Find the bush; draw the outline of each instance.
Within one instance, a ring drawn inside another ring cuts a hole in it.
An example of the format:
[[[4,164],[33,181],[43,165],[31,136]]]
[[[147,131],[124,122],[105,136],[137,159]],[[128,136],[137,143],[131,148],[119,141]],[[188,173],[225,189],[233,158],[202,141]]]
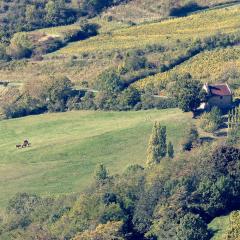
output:
[[[223,122],[221,115],[221,111],[217,107],[213,107],[211,111],[207,113],[204,113],[201,117],[200,122],[200,126],[204,131],[212,133],[219,129],[219,128]]]
[[[135,88],[130,86],[130,87],[126,89],[120,94],[119,99],[119,104],[122,109],[132,109],[135,105],[141,101],[141,96],[139,91]]]
[[[180,223],[177,229],[177,236],[179,240],[206,240],[210,239],[210,233],[209,233],[207,225],[202,219],[199,215],[195,215],[191,213],[189,213],[184,216],[184,217],[180,219]]]
[[[129,57],[127,57],[127,58],[125,62],[125,63],[124,67],[129,71],[137,71],[146,67],[147,65],[147,61],[146,57],[143,56],[133,55]]]
[[[228,130],[227,143],[230,145],[234,145],[239,143],[240,141],[240,131],[239,127],[231,129]]]
[[[7,48],[7,52],[11,57],[16,59],[25,58],[31,57],[32,53],[32,48],[33,50],[32,44],[29,39],[27,33],[25,33],[21,32],[14,35],[14,36],[11,40],[9,47]]]
[[[194,146],[198,144],[199,136],[199,134],[197,130],[196,126],[192,125],[188,130],[187,128],[187,133],[185,137],[182,141],[182,150],[185,151],[190,151]]]

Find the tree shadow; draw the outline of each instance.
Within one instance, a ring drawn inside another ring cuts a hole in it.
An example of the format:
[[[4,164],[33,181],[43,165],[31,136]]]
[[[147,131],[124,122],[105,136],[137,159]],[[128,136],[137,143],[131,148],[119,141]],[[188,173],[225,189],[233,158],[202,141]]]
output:
[[[214,138],[212,137],[200,137],[200,142],[201,144],[206,143],[210,143],[214,141]]]
[[[209,8],[207,7],[201,6],[197,3],[193,2],[190,2],[183,6],[177,7],[172,8],[170,11],[170,16],[176,17],[180,17],[187,16],[188,14],[201,10]]]
[[[225,132],[218,132],[214,134],[216,137],[227,137],[227,132],[223,131]]]

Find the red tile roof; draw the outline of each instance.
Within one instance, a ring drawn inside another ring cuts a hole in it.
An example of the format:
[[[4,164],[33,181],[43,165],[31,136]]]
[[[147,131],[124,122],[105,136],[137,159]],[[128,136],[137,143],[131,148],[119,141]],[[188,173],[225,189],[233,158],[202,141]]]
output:
[[[209,92],[211,95],[224,96],[231,96],[232,94],[231,90],[230,89],[227,84],[218,84],[214,85],[208,85]]]

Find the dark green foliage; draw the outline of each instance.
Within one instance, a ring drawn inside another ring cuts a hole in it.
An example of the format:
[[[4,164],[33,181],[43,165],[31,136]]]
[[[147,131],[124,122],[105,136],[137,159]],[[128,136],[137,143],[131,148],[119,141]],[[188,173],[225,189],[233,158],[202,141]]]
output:
[[[35,207],[39,204],[41,199],[37,195],[33,195],[26,193],[19,193],[10,200],[7,207],[8,212],[17,214],[21,215],[28,214],[32,211],[33,211]]]
[[[69,96],[71,96],[72,88],[73,85],[69,79],[65,77],[59,77],[55,78],[52,78],[50,82],[47,85],[45,90],[46,92],[46,94],[44,94],[45,99],[46,99],[48,110],[51,111],[56,112],[61,111],[65,111],[66,107],[67,99],[68,101]]]
[[[177,239],[182,240],[206,240],[210,239],[210,233],[209,235],[207,224],[203,221],[199,215],[195,215],[191,213],[189,213],[184,216],[184,217],[180,219],[180,223],[177,229]]]
[[[147,65],[147,61],[146,57],[140,55],[140,56],[136,54],[135,54],[128,56],[125,62],[125,68],[129,71],[137,71],[146,67]]]
[[[10,60],[10,59],[6,51],[6,45],[2,43],[0,43],[0,61],[6,61]]]
[[[235,175],[238,171],[238,162],[240,158],[240,153],[239,149],[235,148],[236,147],[226,145],[222,145],[215,149],[212,155],[211,159],[213,166],[214,169],[220,174],[226,175],[229,174]]]
[[[137,104],[141,101],[141,96],[139,91],[135,88],[130,86],[130,87],[124,90],[119,97],[119,103],[122,108],[131,109]]]
[[[4,14],[0,14],[0,19],[1,23],[0,30],[0,35],[3,34],[2,38],[5,38],[6,40],[16,32],[27,31],[50,26],[55,26],[68,24],[72,23],[77,20],[77,12],[71,6],[71,5],[62,0],[52,1],[43,1],[45,0],[37,1],[24,1],[26,0],[18,1],[12,1],[6,2],[6,7],[2,10]],[[4,21],[1,20],[4,18]]]
[[[199,107],[201,102],[204,98],[203,92],[202,90],[202,86],[201,82],[196,80],[192,79],[191,75],[184,75],[177,78],[175,83],[172,89],[171,90],[172,94],[175,98],[178,103],[179,108],[183,110],[185,112],[194,111]]]
[[[12,39],[11,39],[9,47],[7,48],[7,52],[10,57],[14,59],[18,59],[31,57],[33,48],[32,44],[29,39],[27,34],[25,33],[16,33]]]
[[[83,11],[87,13],[91,16],[93,16],[97,13],[98,13],[103,10],[103,9],[112,5],[115,5],[120,3],[124,1],[125,0],[83,0]]]
[[[197,130],[196,126],[192,125],[187,130],[186,135],[182,142],[182,147],[183,151],[190,151],[194,145],[197,145],[198,143],[199,134]]]
[[[108,179],[109,175],[108,177],[108,172],[106,168],[103,164],[99,164],[96,168],[95,173],[95,180],[100,183],[101,182],[102,182]]]
[[[109,95],[114,95],[118,93],[123,89],[124,85],[122,80],[118,74],[113,70],[109,70],[102,73],[97,80],[97,83],[96,83],[98,90]]]
[[[174,158],[174,148],[172,143],[171,140],[168,144],[167,149],[168,157],[170,158]]]

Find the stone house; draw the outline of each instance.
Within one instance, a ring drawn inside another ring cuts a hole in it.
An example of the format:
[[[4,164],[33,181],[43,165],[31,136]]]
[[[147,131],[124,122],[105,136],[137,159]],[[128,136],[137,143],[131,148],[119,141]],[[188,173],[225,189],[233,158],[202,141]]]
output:
[[[233,94],[228,84],[224,83],[222,84],[204,84],[203,89],[206,91],[207,95],[207,102],[203,103],[201,107],[202,108],[206,109],[207,108],[211,108],[215,106],[221,109],[226,109],[231,107],[232,106],[233,98]]]

